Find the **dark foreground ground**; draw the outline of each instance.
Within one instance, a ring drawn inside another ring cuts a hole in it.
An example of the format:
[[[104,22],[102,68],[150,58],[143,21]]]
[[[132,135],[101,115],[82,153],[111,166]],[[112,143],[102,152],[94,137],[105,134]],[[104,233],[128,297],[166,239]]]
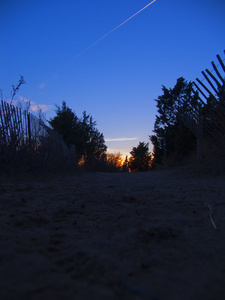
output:
[[[187,173],[184,168],[144,173],[86,173],[69,176],[60,175],[43,178],[31,178],[1,179],[0,186],[0,299],[81,299],[134,300],[138,299],[159,300],[208,300],[225,299],[225,177],[197,176],[193,173]]]

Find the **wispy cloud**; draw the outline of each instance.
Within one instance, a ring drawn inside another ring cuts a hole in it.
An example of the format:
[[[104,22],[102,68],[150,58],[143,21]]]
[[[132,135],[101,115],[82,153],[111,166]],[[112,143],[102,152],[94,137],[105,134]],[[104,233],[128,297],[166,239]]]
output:
[[[53,108],[53,105],[43,105],[35,104],[31,104],[31,105],[30,109],[35,112],[39,111],[40,110],[43,112],[45,112]]]
[[[22,98],[20,98],[23,102],[27,103],[27,105],[31,111],[36,112],[38,112],[40,110],[43,112],[45,112],[53,108],[53,105],[38,104],[28,99],[20,97]]]
[[[41,89],[43,89],[47,84],[44,82],[40,84],[39,87]]]
[[[121,137],[123,138],[111,138],[113,139],[108,138],[108,140],[106,137],[105,141],[108,142],[118,142],[129,141],[136,140],[139,138],[137,137],[129,138],[125,137]]]

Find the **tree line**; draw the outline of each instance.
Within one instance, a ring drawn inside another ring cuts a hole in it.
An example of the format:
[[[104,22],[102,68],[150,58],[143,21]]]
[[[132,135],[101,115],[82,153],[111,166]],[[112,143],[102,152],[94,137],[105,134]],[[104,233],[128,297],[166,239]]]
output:
[[[107,147],[105,144],[103,133],[100,133],[96,127],[96,123],[91,115],[87,114],[84,110],[82,118],[79,118],[68,106],[64,100],[61,107],[57,106],[56,115],[48,121],[52,128],[61,135],[63,139],[68,146],[75,145],[76,151],[77,165],[81,168],[88,170],[109,171],[145,171],[150,169],[152,160],[152,156],[149,151],[148,143],[140,142],[138,146],[133,148],[131,152],[130,151],[131,157],[126,157],[124,161],[120,154],[107,154]]]
[[[49,126],[60,136],[69,149],[74,148],[76,153],[74,159],[74,167],[82,168],[86,170],[107,171],[147,171],[169,159],[176,161],[182,161],[193,153],[197,151],[202,140],[207,141],[207,147],[219,148],[224,154],[225,144],[225,80],[218,71],[213,61],[212,64],[219,78],[219,81],[211,72],[207,71],[218,86],[216,88],[203,72],[202,72],[215,91],[214,95],[208,90],[204,84],[201,85],[209,92],[208,98],[197,86],[198,90],[194,89],[195,82],[189,82],[182,77],[178,78],[173,88],[168,88],[162,85],[162,94],[156,100],[157,114],[155,118],[153,134],[149,136],[151,142],[153,146],[153,153],[149,153],[149,143],[143,142],[139,142],[138,146],[132,148],[129,157],[124,158],[119,154],[111,154],[107,153],[107,147],[105,144],[104,135],[97,128],[92,116],[84,111],[80,119],[68,106],[64,100],[61,106],[56,106],[56,115],[48,121]],[[18,91],[21,85],[25,83],[22,76],[16,88],[13,85],[12,100]],[[2,153],[3,145],[6,153],[9,146],[0,141]],[[202,101],[199,95],[199,91],[205,96],[206,102]],[[225,71],[225,67],[219,56],[219,60]],[[34,147],[36,152],[41,147]],[[4,132],[1,127],[0,132]],[[17,145],[17,149],[22,148]]]
[[[56,171],[81,168],[87,170],[118,172],[119,171],[143,171],[147,170],[151,167],[152,157],[148,149],[148,143],[140,142],[138,146],[133,148],[130,153],[131,157],[124,158],[119,154],[112,154],[108,153],[103,134],[96,127],[96,121],[94,121],[92,116],[84,111],[80,119],[67,105],[63,100],[61,107],[56,105],[56,115],[48,121],[44,120],[40,111],[39,118],[32,115],[29,110],[29,104],[22,108],[22,103],[18,103],[19,107],[14,106],[13,101],[16,94],[25,82],[22,75],[17,85],[12,87],[12,97],[10,103],[2,101],[2,106],[0,106],[0,173],[25,172]]]
[[[95,128],[96,122],[93,121],[92,117],[84,112],[81,120],[67,107],[64,101],[62,107],[57,109],[57,115],[49,122],[54,129],[61,134],[68,145],[72,144],[76,145],[78,162],[83,168],[91,170],[96,169],[110,171],[147,171],[164,162],[168,159],[172,159],[174,163],[182,161],[197,151],[198,137],[193,129],[188,126],[185,120],[191,120],[192,124],[196,127],[200,121],[203,129],[201,134],[204,138],[206,128],[210,127],[212,132],[221,132],[220,136],[215,138],[219,144],[225,137],[225,132],[224,113],[220,110],[225,108],[225,85],[219,86],[216,99],[210,95],[204,105],[199,99],[198,92],[194,91],[193,87],[194,83],[186,81],[183,77],[179,77],[173,89],[162,86],[162,94],[156,100],[157,113],[154,125],[154,134],[149,136],[150,140],[153,145],[153,155],[149,151],[149,143],[139,142],[138,146],[131,149],[130,156],[123,160],[120,154],[115,155],[106,153],[107,148],[105,144],[103,135]],[[222,118],[218,117],[222,112]],[[218,131],[218,127],[223,130]],[[210,142],[207,147],[211,147]],[[197,116],[200,111],[201,115]]]

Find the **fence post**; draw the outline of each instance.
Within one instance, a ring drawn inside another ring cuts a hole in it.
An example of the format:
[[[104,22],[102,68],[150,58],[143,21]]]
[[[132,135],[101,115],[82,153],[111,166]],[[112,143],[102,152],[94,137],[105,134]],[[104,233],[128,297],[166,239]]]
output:
[[[5,144],[6,142],[6,136],[4,122],[3,118],[4,114],[4,109],[3,100],[1,100],[0,116],[1,124],[2,128],[1,137],[3,140]]]
[[[197,139],[197,155],[198,159],[201,159],[203,154],[203,126],[202,113],[200,105],[198,108],[197,119],[196,118],[198,130]]]
[[[29,146],[31,146],[31,134],[30,119],[30,114],[31,113],[27,112],[27,120],[28,130],[28,134]]]

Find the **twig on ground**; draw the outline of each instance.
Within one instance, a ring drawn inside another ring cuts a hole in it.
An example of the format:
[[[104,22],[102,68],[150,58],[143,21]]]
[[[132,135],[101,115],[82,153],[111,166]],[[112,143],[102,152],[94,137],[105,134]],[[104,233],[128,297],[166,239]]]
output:
[[[214,208],[213,210],[213,205],[208,202],[206,202],[206,205],[209,209],[209,216],[212,224],[215,230],[217,229],[217,227],[214,221],[212,216],[213,212]]]

